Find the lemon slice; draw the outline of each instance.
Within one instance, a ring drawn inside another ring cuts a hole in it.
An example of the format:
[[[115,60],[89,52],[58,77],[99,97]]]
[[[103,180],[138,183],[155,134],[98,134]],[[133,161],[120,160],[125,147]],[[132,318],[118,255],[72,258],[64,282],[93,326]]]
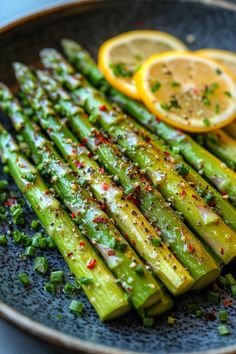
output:
[[[155,53],[165,52],[172,50],[187,50],[185,45],[175,37],[166,33],[152,30],[138,30],[121,34],[106,41],[100,48],[98,54],[98,64],[100,69],[109,83],[118,90],[135,99],[139,99],[139,96],[136,87],[134,83],[133,76],[140,66],[147,58]]]
[[[225,66],[229,71],[236,81],[236,53],[231,52],[229,51],[214,49],[203,49],[197,52],[197,53],[204,56],[208,58],[216,61]]]
[[[224,67],[214,61],[208,59],[199,55],[186,52],[171,52],[163,54],[154,55],[145,62],[135,76],[136,85],[139,93],[147,107],[159,118],[178,128],[192,132],[203,132],[213,130],[227,124],[233,120],[236,115],[236,88],[234,80]]]

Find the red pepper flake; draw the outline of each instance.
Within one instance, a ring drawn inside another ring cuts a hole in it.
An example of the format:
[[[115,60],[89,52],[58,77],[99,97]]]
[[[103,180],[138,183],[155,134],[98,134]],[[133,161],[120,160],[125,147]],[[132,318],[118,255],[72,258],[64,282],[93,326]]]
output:
[[[183,191],[179,192],[179,195],[183,197],[187,196],[186,195],[186,191],[185,190],[181,190]]]
[[[106,218],[102,217],[97,217],[93,219],[93,222],[98,223],[105,223],[107,221]]]
[[[160,118],[156,117],[155,116],[155,120],[158,122],[160,122]]]
[[[193,194],[192,197],[194,199],[198,199],[196,195]]]
[[[229,307],[233,305],[233,300],[231,299],[226,299],[222,301],[222,302],[224,306],[225,307]]]
[[[86,138],[82,138],[82,141],[85,145],[87,143],[88,139]]]
[[[102,167],[100,168],[99,169],[99,173],[104,174],[105,172],[104,168]]]
[[[72,154],[74,154],[74,156],[77,152],[77,150],[76,149],[72,149]]]
[[[88,152],[87,156],[90,158],[92,158],[93,154],[92,152]]]
[[[67,258],[68,256],[70,258],[73,254],[73,252],[71,252],[67,254]]]
[[[86,242],[82,241],[79,243],[80,247],[84,247],[86,244]]]
[[[49,189],[48,191],[47,189],[44,193],[45,195],[49,195],[50,193]]]
[[[190,245],[189,243],[188,248],[189,252],[192,253],[193,253],[194,249],[194,248],[191,243]]]
[[[71,215],[72,219],[75,219],[75,213],[72,213]]]
[[[103,182],[103,190],[106,191],[109,189],[109,185],[105,182],[104,184]]]
[[[224,249],[222,247],[220,250],[221,255],[224,255]]]
[[[98,201],[99,206],[101,210],[102,210],[106,209],[106,205],[105,202],[101,201]]]
[[[10,198],[4,202],[4,206],[9,206],[10,207],[16,204],[17,203],[16,199],[12,198]]]
[[[48,133],[53,132],[53,128],[48,128],[47,131],[50,132]]]
[[[100,105],[99,108],[100,111],[107,111],[107,109],[106,105]]]
[[[114,256],[115,254],[115,250],[111,249],[109,249],[108,252],[108,256]]]
[[[135,206],[139,206],[140,205],[140,201],[138,197],[132,193],[131,193],[127,196],[127,200],[132,202]]]
[[[76,167],[80,169],[84,168],[84,164],[78,161],[75,162]]]
[[[147,185],[147,187],[146,185],[144,189],[147,191],[152,191],[154,189],[149,185]]]
[[[164,151],[164,155],[165,157],[169,157],[170,155],[171,154],[167,151]]]
[[[92,259],[88,262],[87,267],[87,268],[91,270],[95,267],[96,263],[96,260],[94,259]]]

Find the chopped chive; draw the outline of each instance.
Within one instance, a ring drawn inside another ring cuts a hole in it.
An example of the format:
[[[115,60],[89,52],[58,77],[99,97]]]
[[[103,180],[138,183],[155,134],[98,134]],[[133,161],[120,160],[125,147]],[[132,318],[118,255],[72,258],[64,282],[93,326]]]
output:
[[[35,255],[35,251],[36,251],[35,247],[31,246],[27,246],[29,247],[26,247],[25,252],[24,251],[25,256],[30,256],[31,257]]]
[[[201,309],[197,309],[197,310],[195,314],[196,317],[198,318],[202,317],[202,310]]]
[[[204,197],[204,199],[208,205],[210,203],[214,200],[214,196],[212,192],[211,191],[207,192],[207,193]]]
[[[39,228],[40,226],[40,221],[38,219],[34,219],[32,220],[30,225],[33,230],[35,230]]]
[[[83,277],[79,278],[79,281],[81,285],[91,285],[92,283],[92,279],[87,277]]]
[[[10,212],[12,216],[13,222],[16,225],[24,225],[25,223],[25,219],[24,212],[21,205],[19,204],[13,205],[15,206],[10,207]]]
[[[178,172],[179,175],[184,177],[185,176],[187,175],[189,171],[189,167],[187,166],[183,163],[178,163],[180,164],[175,165],[174,170]]]
[[[118,241],[120,242],[116,242],[115,249],[122,251],[124,251],[127,247],[127,243],[123,241]]]
[[[81,315],[81,314],[83,310],[84,306],[82,302],[76,300],[72,300],[69,306],[69,310],[76,315]]]
[[[154,318],[150,317],[144,317],[143,320],[143,326],[146,328],[152,328],[154,325]]]
[[[207,137],[211,143],[216,144],[217,144],[218,140],[218,139],[217,135],[213,133],[209,133],[208,135],[207,133]]]
[[[205,118],[204,120],[203,118],[203,122],[205,126],[209,127],[210,126],[210,122],[209,119]]]
[[[170,325],[173,326],[175,324],[176,320],[174,317],[168,316],[167,322],[169,326]]]
[[[134,72],[133,70],[129,70],[125,64],[126,63],[115,63],[117,64],[111,63],[110,66],[111,70],[112,69],[114,76],[119,77],[127,78],[131,78],[133,76]]]
[[[50,282],[53,283],[62,283],[64,280],[64,272],[60,270],[61,271],[55,271],[51,272],[50,277]]]
[[[144,269],[142,265],[138,264],[135,268],[135,272],[140,275],[144,275]]]
[[[45,275],[47,273],[48,269],[48,262],[46,258],[44,257],[38,257],[35,259],[34,266],[34,270],[39,273],[43,275]]]
[[[7,218],[7,213],[5,212],[0,212],[0,221],[5,221]]]
[[[215,105],[215,113],[218,114],[220,113],[220,107],[218,103],[216,104]]]
[[[219,314],[219,318],[221,322],[227,322],[228,318],[228,313],[225,311],[220,311]]]
[[[221,299],[221,297],[220,293],[212,291],[208,293],[208,301],[212,303],[213,304],[219,304]]]
[[[46,249],[48,244],[48,243],[45,237],[40,233],[37,233],[33,236],[32,241],[32,246],[37,247],[35,248]]]
[[[233,297],[236,297],[236,284],[235,284],[231,286],[231,292]]]
[[[46,284],[45,282],[44,288],[46,291],[52,294],[55,294],[55,288],[54,284],[50,283],[52,282],[47,282]]]
[[[1,191],[6,189],[8,185],[8,181],[6,180],[0,180],[0,189]]]
[[[0,195],[0,203],[2,203],[6,200],[7,196],[7,195],[5,192],[1,192]]]
[[[226,278],[224,276],[220,276],[218,279],[218,281],[224,288],[228,286],[228,282]]]
[[[51,237],[50,236],[47,240],[49,250],[50,249],[55,249],[57,247],[55,243]]]
[[[76,278],[73,283],[73,287],[74,286],[76,290],[80,290],[81,289],[81,285],[80,284],[77,280]]]
[[[28,275],[25,273],[19,273],[18,276],[19,281],[25,286],[26,286],[30,285],[30,281]]]
[[[232,94],[228,91],[225,91],[224,94],[230,98],[232,98]]]
[[[204,105],[206,106],[210,106],[211,104],[211,102],[209,98],[207,97],[203,97],[203,99],[202,100]]]
[[[5,235],[0,235],[0,246],[7,246],[7,239]]]
[[[13,239],[15,244],[20,244],[26,247],[30,245],[31,243],[31,238],[27,236],[27,235],[22,232],[21,232],[18,230],[14,230],[13,235]]]
[[[230,332],[227,326],[225,325],[219,325],[218,327],[218,331],[221,336],[229,335],[230,333]]]
[[[152,237],[151,240],[151,242],[154,246],[159,247],[161,244],[161,239],[156,237]]]
[[[3,168],[3,172],[6,174],[9,174],[10,172],[9,168],[6,164]]]
[[[160,88],[161,87],[161,83],[157,81],[152,81],[151,84],[151,92],[153,93],[157,92]]]
[[[29,182],[31,183],[35,183],[36,179],[36,175],[32,173],[29,173],[25,175],[25,179]]]
[[[179,87],[180,85],[180,83],[175,81],[174,80],[171,84],[172,87]]]
[[[69,296],[73,296],[77,294],[78,293],[78,289],[69,282],[67,282],[64,286],[63,290],[65,294],[67,294]]]
[[[236,280],[235,279],[231,273],[229,273],[225,275],[225,277],[230,287],[231,286],[236,284]]]

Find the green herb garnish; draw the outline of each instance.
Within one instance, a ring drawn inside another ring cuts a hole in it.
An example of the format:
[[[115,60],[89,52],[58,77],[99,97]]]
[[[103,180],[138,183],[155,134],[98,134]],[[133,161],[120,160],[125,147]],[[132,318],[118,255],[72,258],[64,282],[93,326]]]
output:
[[[76,315],[81,315],[81,314],[83,310],[84,306],[82,302],[76,300],[72,300],[69,307],[69,310]]]
[[[44,275],[48,272],[48,268],[49,268],[47,259],[44,257],[38,257],[35,259],[34,266],[34,270],[39,273],[43,275]]]

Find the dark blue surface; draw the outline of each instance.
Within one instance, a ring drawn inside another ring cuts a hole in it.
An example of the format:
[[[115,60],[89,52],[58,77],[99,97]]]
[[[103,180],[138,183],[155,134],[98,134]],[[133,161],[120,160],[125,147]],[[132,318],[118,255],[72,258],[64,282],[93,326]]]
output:
[[[207,291],[182,296],[172,314],[177,318],[176,325],[172,330],[166,323],[167,316],[163,316],[158,320],[154,329],[144,329],[136,315],[132,312],[124,318],[108,324],[101,323],[82,293],[78,297],[85,305],[86,309],[85,314],[82,318],[76,318],[67,311],[70,300],[65,295],[53,297],[45,292],[42,287],[47,279],[32,272],[32,260],[21,261],[19,257],[22,250],[11,243],[6,252],[0,249],[0,298],[26,315],[50,327],[93,343],[98,343],[119,348],[153,353],[157,352],[168,353],[192,351],[201,351],[236,344],[236,334],[235,305],[229,309],[229,326],[233,335],[226,337],[220,337],[217,332],[218,320],[210,321],[207,315],[201,319],[194,318],[187,310],[187,303],[198,302],[207,314],[214,312],[217,317],[218,308],[208,304],[206,300]],[[113,2],[114,8],[97,9],[82,15],[67,15],[58,19],[51,17],[46,22],[41,20],[33,26],[25,25],[21,30],[0,36],[1,59],[0,74],[1,79],[9,83],[14,83],[11,67],[11,63],[16,60],[20,60],[26,63],[38,65],[38,50],[46,46],[58,46],[60,37],[70,37],[79,41],[84,45],[95,55],[98,47],[104,40],[111,36],[121,32],[136,28],[154,28],[172,33],[184,40],[189,33],[194,34],[196,39],[191,49],[197,49],[203,47],[216,47],[226,49],[235,49],[236,13],[200,4],[168,1],[133,1]],[[46,252],[52,270],[63,268],[68,273],[67,268],[59,254],[55,250]],[[25,291],[16,280],[16,274],[23,270],[29,274],[33,284],[31,288]],[[0,231],[5,231],[10,227],[5,225]],[[29,221],[32,216],[28,209]],[[63,319],[57,318],[58,313]],[[8,126],[5,118],[4,124]],[[26,226],[26,232],[30,231]]]

